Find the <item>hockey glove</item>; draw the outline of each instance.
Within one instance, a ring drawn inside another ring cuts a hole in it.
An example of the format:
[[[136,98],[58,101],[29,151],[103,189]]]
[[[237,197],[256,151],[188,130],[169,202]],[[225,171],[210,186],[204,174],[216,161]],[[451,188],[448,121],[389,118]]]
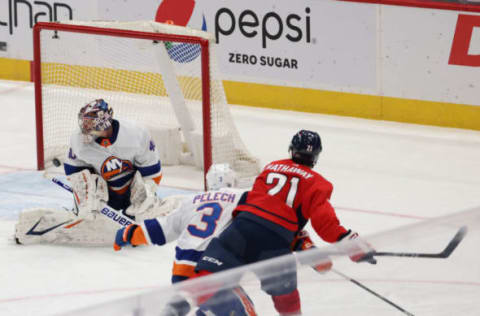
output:
[[[125,211],[127,215],[134,216],[145,212],[159,203],[159,200],[156,193],[158,186],[153,179],[144,179],[139,172],[136,172],[130,188],[131,188],[131,193],[130,198],[131,204]]]
[[[126,227],[119,229],[116,234],[115,241],[113,247],[115,251],[119,250],[124,246],[130,244],[133,246],[146,245],[147,243],[143,229],[139,225],[135,224],[131,224]]]
[[[298,232],[293,241],[291,247],[291,251],[302,251],[310,249],[315,247],[315,246],[309,235],[308,231],[304,230]],[[322,262],[312,267],[316,271],[321,273],[325,273],[329,271],[332,267],[332,262],[329,257],[325,257]]]
[[[69,176],[68,179],[71,183],[77,212],[76,215],[80,218],[88,220],[94,220],[97,213],[108,200],[108,187],[106,181],[100,176],[95,174],[91,174],[89,170],[85,169]]]
[[[376,264],[377,262],[374,256],[375,251],[371,245],[360,238],[358,233],[348,230],[347,233],[340,237],[339,241],[347,242],[347,251],[349,256],[351,260],[358,263],[361,262],[367,262],[371,264]]]

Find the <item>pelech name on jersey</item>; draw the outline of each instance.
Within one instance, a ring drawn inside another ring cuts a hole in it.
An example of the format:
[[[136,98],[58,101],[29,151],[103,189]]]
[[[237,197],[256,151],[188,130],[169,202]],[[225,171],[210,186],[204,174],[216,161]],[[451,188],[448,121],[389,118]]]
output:
[[[236,194],[232,193],[218,192],[210,192],[206,193],[197,195],[193,198],[193,204],[198,203],[209,202],[218,201],[234,203]]]
[[[306,180],[314,176],[310,173],[306,171],[296,167],[282,164],[271,164],[267,166],[266,165],[265,170],[269,170],[277,172],[289,173],[293,173],[301,176],[305,178]]]

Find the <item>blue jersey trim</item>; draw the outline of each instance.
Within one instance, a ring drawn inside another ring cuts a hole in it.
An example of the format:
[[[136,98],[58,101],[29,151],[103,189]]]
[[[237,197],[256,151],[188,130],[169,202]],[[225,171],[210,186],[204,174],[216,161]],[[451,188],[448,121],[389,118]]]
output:
[[[172,275],[171,281],[172,283],[176,283],[184,281],[190,278],[187,277],[185,276],[176,275]]]
[[[163,245],[167,242],[166,241],[163,230],[161,226],[156,219],[149,219],[144,221],[145,226],[148,232],[151,242],[156,245]]]
[[[156,164],[150,166],[142,167],[136,166],[136,167],[143,177],[145,177],[157,174],[158,173],[161,171],[161,164],[159,160]]]
[[[191,249],[189,249],[185,250],[178,247],[175,248],[176,254],[175,256],[176,260],[185,260],[189,261],[198,262],[198,261],[203,253],[203,251],[198,251]]]
[[[109,186],[116,187],[121,187],[134,177],[135,173],[133,172],[134,173],[127,174],[117,179],[113,180],[109,180],[107,181]]]
[[[64,163],[64,167],[65,173],[67,176],[73,174],[77,172],[79,172],[85,169],[90,169],[87,167],[83,166],[81,167],[70,165],[66,163]]]

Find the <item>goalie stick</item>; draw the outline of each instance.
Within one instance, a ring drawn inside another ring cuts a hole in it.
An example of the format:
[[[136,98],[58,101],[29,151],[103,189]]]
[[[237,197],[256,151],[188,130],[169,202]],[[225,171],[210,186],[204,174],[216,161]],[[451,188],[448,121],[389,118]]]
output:
[[[375,256],[389,256],[402,257],[425,258],[437,258],[444,259],[449,257],[466,235],[467,231],[467,226],[462,226],[450,241],[444,250],[438,253],[420,253],[398,252],[373,252],[372,255]]]
[[[113,221],[117,222],[120,225],[125,227],[133,223],[135,223],[134,219],[130,218],[130,217],[123,214],[122,211],[117,210],[110,207],[105,203],[104,207],[98,212],[101,214],[109,218]],[[45,173],[44,172],[44,176],[48,179],[49,179],[54,183],[66,190],[72,193],[73,193],[73,191],[71,187],[64,183],[60,180]]]

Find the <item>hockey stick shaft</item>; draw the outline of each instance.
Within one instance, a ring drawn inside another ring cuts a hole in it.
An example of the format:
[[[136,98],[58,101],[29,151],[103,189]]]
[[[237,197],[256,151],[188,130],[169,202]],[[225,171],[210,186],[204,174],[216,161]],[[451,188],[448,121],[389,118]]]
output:
[[[50,180],[54,183],[58,185],[68,191],[72,193],[73,193],[73,189],[69,186],[58,179],[54,177],[51,177]]]
[[[123,226],[127,226],[130,224],[135,223],[135,221],[122,213],[121,211],[113,209],[106,204],[104,206],[99,212],[103,215],[118,223],[119,225]],[[64,183],[60,180],[54,177],[48,176],[49,179],[54,183],[66,190],[72,193],[73,193],[73,191],[71,187]]]
[[[443,251],[438,253],[418,253],[396,252],[375,252],[371,254],[374,256],[389,256],[402,257],[425,258],[437,258],[444,259],[449,257],[463,239],[467,232],[467,226],[462,226],[451,240]]]
[[[392,306],[406,315],[414,316],[415,315],[407,311],[403,308],[389,300],[383,296],[377,293],[364,285],[358,281],[344,274],[337,270],[333,269],[331,269],[331,271],[356,285],[370,293],[378,298]]]

